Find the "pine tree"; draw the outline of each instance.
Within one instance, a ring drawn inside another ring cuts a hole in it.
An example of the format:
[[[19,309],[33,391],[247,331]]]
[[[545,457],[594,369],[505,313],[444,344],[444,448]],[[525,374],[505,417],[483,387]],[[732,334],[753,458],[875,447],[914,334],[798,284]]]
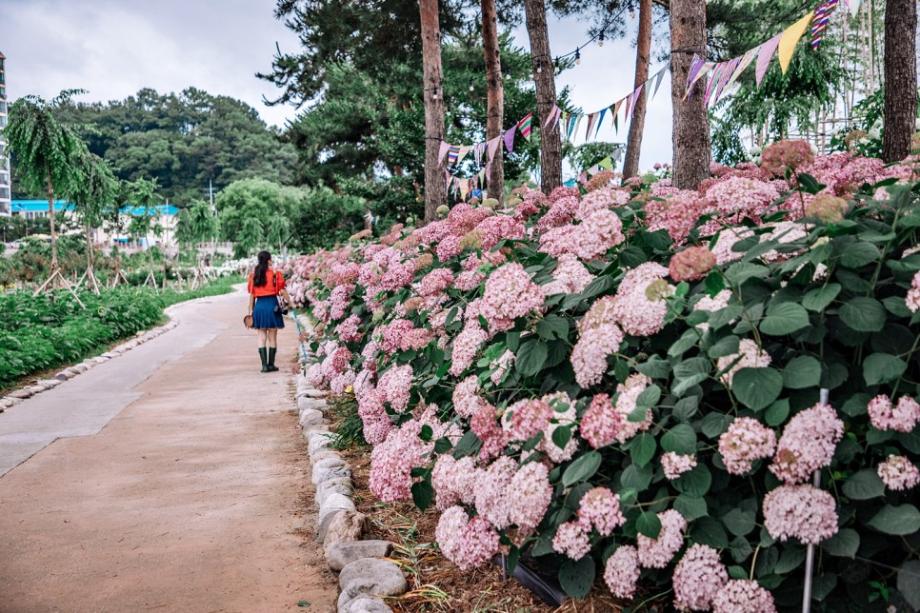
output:
[[[885,94],[884,109],[883,159],[888,162],[900,161],[911,153],[911,141],[915,128],[917,105],[916,33],[917,23],[917,6],[915,0],[887,0],[885,19],[884,63]]]
[[[419,0],[421,28],[425,119],[425,209],[424,219],[426,223],[435,219],[437,207],[445,203],[445,181],[439,156],[440,145],[444,138],[444,113],[438,0]]]

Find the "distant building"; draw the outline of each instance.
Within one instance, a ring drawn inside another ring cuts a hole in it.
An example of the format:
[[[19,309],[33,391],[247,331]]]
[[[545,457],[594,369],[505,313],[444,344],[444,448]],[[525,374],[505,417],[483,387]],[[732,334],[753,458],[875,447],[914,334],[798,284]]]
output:
[[[5,56],[0,51],[0,216],[9,216],[11,212],[11,187],[10,166],[9,157],[6,150],[6,144],[3,138],[2,130],[7,125],[8,119],[7,115],[8,107],[6,93],[5,70]]]
[[[120,211],[125,218],[121,228],[117,228],[110,224],[106,224],[95,232],[95,243],[102,247],[111,247],[117,245],[128,250],[144,250],[154,245],[168,252],[175,251],[177,244],[175,238],[180,208],[171,204],[162,204],[147,208],[139,206],[125,205]],[[12,216],[20,216],[28,220],[46,218],[48,214],[48,200],[12,200],[10,209]],[[128,234],[129,217],[138,217],[145,214],[151,217],[150,231],[143,237],[135,237]],[[71,202],[56,199],[54,206],[56,216],[60,216],[61,222],[75,220],[75,207]]]

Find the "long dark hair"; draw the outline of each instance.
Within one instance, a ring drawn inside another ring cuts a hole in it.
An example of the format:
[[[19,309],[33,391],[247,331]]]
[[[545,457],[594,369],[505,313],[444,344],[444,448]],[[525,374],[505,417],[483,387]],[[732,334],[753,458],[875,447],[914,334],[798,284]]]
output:
[[[267,279],[266,279],[270,259],[271,261],[271,254],[267,251],[262,251],[257,254],[258,262],[254,271],[253,284],[257,287],[261,287],[266,285]]]

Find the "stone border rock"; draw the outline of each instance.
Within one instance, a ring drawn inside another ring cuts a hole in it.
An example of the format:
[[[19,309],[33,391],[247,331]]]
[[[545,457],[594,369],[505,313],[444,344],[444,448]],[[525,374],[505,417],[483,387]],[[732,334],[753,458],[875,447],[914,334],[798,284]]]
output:
[[[332,434],[329,430],[326,415],[328,406],[324,392],[315,389],[301,373],[294,376],[295,394],[301,428],[308,447],[308,453],[311,463],[311,479],[315,489],[315,503],[318,509],[316,528],[317,541],[322,543],[327,564],[334,571],[338,571],[340,592],[337,607],[338,613],[384,613],[393,611],[381,597],[401,595],[407,591],[408,585],[405,576],[399,566],[386,558],[394,544],[384,540],[362,539],[368,518],[357,510],[352,499],[353,491],[350,469],[339,453],[331,447]],[[313,326],[304,314],[294,318],[299,330],[309,329]],[[300,353],[302,360],[309,358],[309,348],[301,342]]]
[[[70,379],[114,358],[119,356],[153,339],[174,328],[178,325],[178,320],[171,318],[170,313],[171,309],[181,303],[166,308],[165,313],[170,319],[166,324],[147,330],[138,332],[132,337],[98,356],[88,358],[81,362],[60,371],[51,378],[39,380],[30,386],[18,389],[0,398],[0,413],[30,397],[53,388]]]

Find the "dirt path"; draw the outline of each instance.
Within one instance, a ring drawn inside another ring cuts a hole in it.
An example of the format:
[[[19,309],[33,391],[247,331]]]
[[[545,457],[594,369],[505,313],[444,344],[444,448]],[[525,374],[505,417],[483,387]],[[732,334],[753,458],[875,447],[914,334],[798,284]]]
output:
[[[292,408],[287,374],[259,374],[254,338],[238,325],[246,298],[237,294],[185,306],[179,312],[180,326],[150,343],[149,351],[180,356],[158,364],[148,378],[125,389],[116,373],[144,355],[133,351],[112,361],[113,369],[106,378],[105,364],[34,399],[46,404],[58,394],[53,413],[94,412],[93,387],[106,401],[110,415],[96,433],[59,438],[0,477],[0,613],[61,611],[88,612],[128,611],[237,612],[330,611],[335,601],[334,578],[324,567],[321,552],[305,529],[312,524],[304,514],[312,511],[305,449]],[[285,356],[293,356],[294,332],[290,325],[281,338]],[[31,400],[14,407],[13,418],[26,421]]]

